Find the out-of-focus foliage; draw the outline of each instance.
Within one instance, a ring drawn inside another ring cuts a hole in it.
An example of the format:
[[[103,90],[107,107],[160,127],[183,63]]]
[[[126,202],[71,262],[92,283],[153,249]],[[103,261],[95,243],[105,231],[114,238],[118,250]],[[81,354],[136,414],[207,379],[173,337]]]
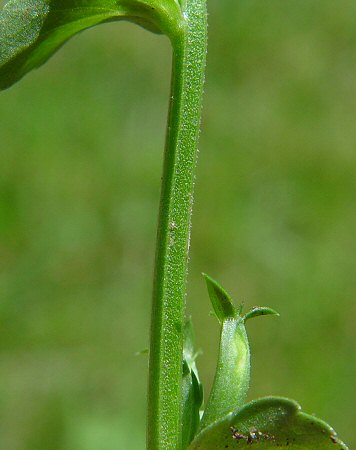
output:
[[[145,32],[132,24],[108,24],[82,34],[65,46],[48,64],[0,96],[0,446],[8,450],[110,450],[117,448],[144,449],[147,358],[134,353],[148,346],[151,280],[169,78],[170,50],[168,39]],[[355,343],[355,257],[356,85],[356,5],[353,0],[249,1],[209,1],[210,39],[205,105],[197,178],[188,302],[193,316],[198,346],[204,349],[204,357],[197,361],[203,383],[209,385],[215,369],[218,325],[212,317],[200,271],[207,271],[246,302],[246,310],[257,304],[267,304],[281,313],[281,319],[258,326],[258,320],[248,324],[252,351],[252,399],[269,393],[297,398],[304,411],[314,413],[331,423],[352,449],[356,445],[353,384],[356,372]]]

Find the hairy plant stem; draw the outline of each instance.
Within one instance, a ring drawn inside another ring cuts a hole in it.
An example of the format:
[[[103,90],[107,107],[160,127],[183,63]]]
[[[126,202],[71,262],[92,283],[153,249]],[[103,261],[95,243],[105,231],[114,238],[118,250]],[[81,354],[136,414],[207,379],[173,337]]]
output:
[[[205,0],[183,0],[182,5],[182,23],[181,32],[171,39],[173,48],[173,59],[171,91],[162,182],[156,253],[151,326],[148,403],[147,446],[148,450],[165,449],[181,449],[182,414],[181,409],[183,334],[183,325],[185,305],[186,283],[193,195],[193,190],[201,112],[207,41]]]

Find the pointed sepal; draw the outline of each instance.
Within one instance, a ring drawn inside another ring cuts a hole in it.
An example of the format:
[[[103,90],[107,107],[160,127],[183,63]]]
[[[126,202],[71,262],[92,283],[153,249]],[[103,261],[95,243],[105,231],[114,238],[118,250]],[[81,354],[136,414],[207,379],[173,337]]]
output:
[[[232,300],[230,296],[220,284],[215,280],[209,276],[207,274],[203,273],[207,286],[209,296],[216,315],[220,323],[229,318],[235,318],[238,314],[238,312],[233,304]]]

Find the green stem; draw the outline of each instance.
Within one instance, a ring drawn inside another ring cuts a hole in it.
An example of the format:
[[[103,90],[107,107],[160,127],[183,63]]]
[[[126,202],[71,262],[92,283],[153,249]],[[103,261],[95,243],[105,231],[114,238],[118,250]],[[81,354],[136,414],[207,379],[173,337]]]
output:
[[[178,37],[172,38],[173,56],[172,82],[161,193],[155,267],[151,329],[148,408],[147,446],[148,450],[181,448],[181,412],[183,325],[185,304],[186,279],[188,260],[194,178],[200,122],[207,42],[205,0],[185,0],[181,6],[183,19],[181,33]]]

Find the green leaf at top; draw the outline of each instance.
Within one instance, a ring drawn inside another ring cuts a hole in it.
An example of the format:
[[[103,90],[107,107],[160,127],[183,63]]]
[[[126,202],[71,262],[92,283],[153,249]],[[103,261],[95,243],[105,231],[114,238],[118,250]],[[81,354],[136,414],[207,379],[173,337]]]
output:
[[[222,418],[203,430],[194,440],[189,448],[191,450],[249,449],[270,449],[274,448],[296,450],[348,450],[347,446],[339,440],[334,430],[325,422],[311,415],[303,413],[299,405],[294,401],[288,399],[275,397],[266,397],[249,403],[232,413]]]
[[[182,18],[179,4],[177,0],[9,0],[0,12],[0,89],[6,89],[21,78],[32,69],[41,65],[60,47],[69,39],[80,31],[104,22],[126,19],[136,23],[152,31],[166,33],[173,41],[180,30]]]

